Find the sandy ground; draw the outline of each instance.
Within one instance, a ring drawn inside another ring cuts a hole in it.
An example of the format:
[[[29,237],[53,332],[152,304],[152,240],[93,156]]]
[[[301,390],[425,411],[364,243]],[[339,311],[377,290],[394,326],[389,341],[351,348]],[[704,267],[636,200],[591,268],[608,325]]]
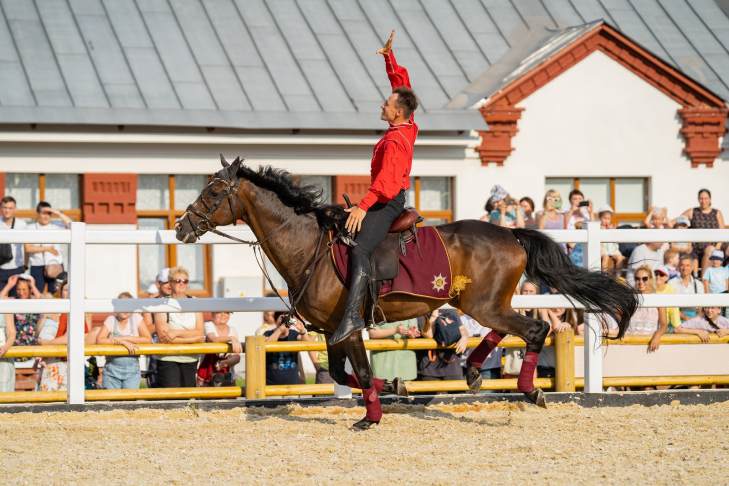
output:
[[[729,484],[729,403],[711,405],[609,408],[583,408],[572,404],[551,405],[547,411],[520,404],[471,404],[440,406],[390,406],[380,427],[368,432],[352,432],[347,427],[363,414],[363,409],[289,407],[270,410],[199,411],[193,408],[165,411],[148,409],[131,411],[17,414],[0,414],[0,469],[4,484],[268,484],[292,481],[299,484],[384,482],[388,483],[463,484],[488,484],[533,481],[540,483],[623,483],[629,479],[642,484],[692,483],[697,484]]]

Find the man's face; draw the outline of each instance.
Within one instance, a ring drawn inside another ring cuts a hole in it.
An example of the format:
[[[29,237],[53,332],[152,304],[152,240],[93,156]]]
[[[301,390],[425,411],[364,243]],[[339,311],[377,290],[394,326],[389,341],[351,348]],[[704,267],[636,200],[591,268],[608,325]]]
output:
[[[164,282],[157,281],[157,286],[159,290],[160,295],[165,296],[170,296],[172,292],[170,281]]]
[[[399,95],[396,93],[392,93],[382,105],[381,108],[381,119],[390,123],[394,122],[402,113],[402,109],[397,104],[398,99]]]
[[[683,259],[679,262],[679,266],[678,268],[679,272],[682,277],[686,277],[690,275],[692,270],[692,263],[690,259]]]
[[[14,202],[5,202],[0,207],[0,212],[3,219],[7,220],[11,220],[15,214],[16,206]]]
[[[49,208],[45,207],[42,207],[38,213],[38,222],[42,225],[50,224],[49,223],[51,218],[52,212],[53,211]]]

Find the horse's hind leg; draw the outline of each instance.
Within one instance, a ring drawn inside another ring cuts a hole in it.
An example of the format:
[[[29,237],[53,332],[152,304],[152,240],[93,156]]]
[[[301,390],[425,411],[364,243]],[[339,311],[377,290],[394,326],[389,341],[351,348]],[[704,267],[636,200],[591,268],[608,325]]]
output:
[[[544,342],[549,331],[549,325],[544,322],[524,316],[510,309],[504,312],[492,314],[486,313],[475,313],[469,314],[481,323],[493,329],[497,333],[491,340],[496,340],[499,335],[511,334],[521,337],[526,343],[526,351],[517,383],[517,389],[525,394],[530,401],[545,408],[545,400],[542,390],[534,387],[533,378],[538,361],[539,354],[543,348]]]

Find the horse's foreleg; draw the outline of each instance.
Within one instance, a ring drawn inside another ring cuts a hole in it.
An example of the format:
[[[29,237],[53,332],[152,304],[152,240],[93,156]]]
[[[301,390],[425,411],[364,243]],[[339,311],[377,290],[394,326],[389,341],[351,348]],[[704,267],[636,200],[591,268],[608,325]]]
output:
[[[369,428],[374,424],[378,424],[382,417],[382,409],[379,395],[385,386],[385,381],[374,377],[367,357],[361,333],[353,333],[344,343],[347,355],[354,371],[354,375],[348,375],[347,380],[350,387],[361,388],[366,410],[366,414],[364,418],[353,425],[353,428],[359,430],[365,430]]]

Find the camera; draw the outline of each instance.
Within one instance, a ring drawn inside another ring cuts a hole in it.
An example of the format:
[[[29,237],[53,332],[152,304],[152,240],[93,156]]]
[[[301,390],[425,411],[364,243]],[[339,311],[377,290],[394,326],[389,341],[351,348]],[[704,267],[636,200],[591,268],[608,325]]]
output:
[[[590,201],[586,200],[582,200],[584,201],[579,202],[578,207],[589,207],[590,203]]]

